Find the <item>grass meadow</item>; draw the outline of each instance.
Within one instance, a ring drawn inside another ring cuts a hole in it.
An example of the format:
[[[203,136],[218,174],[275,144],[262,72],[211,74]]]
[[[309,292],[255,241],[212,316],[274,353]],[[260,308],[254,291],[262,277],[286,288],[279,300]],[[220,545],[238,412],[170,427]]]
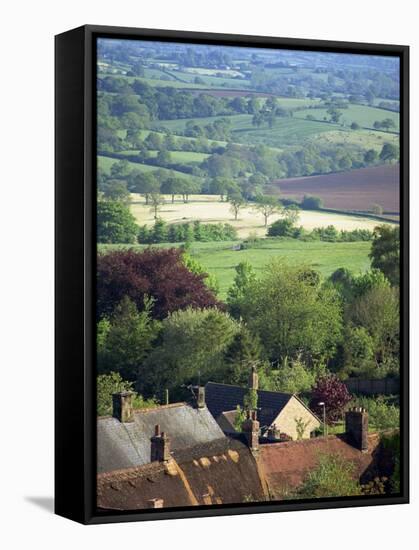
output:
[[[260,241],[252,248],[241,250],[232,250],[236,242],[191,242],[190,254],[211,274],[215,275],[219,284],[219,298],[225,299],[229,288],[232,284],[236,273],[234,268],[241,262],[248,261],[257,272],[274,259],[282,258],[291,263],[299,264],[304,263],[311,266],[322,273],[326,277],[341,267],[346,267],[356,273],[364,272],[370,265],[369,254],[371,242],[333,243],[319,241],[305,242],[294,239],[273,239],[268,238]],[[144,249],[147,245],[99,245],[99,253],[122,248]],[[154,246],[159,247],[178,247],[180,243],[164,243]]]

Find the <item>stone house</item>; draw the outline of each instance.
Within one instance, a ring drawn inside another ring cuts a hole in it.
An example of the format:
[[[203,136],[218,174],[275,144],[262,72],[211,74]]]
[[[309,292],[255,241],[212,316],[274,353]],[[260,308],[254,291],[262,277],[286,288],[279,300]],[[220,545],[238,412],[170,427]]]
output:
[[[244,407],[244,400],[250,389],[257,391],[257,415],[260,425],[261,435],[273,439],[280,434],[285,434],[294,440],[299,439],[308,439],[314,431],[320,427],[321,423],[319,419],[295,394],[258,390],[258,377],[256,371],[252,369],[249,379],[249,387],[245,388],[232,385],[208,382],[205,387],[205,400],[208,408],[225,434],[230,435],[237,433],[235,425],[236,424],[237,406]]]

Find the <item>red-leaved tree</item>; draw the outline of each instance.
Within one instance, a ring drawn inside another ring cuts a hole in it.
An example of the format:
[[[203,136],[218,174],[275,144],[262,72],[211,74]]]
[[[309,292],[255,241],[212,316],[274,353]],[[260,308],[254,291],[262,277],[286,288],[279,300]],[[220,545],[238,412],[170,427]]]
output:
[[[99,318],[112,313],[116,304],[120,302],[125,295],[132,299],[141,311],[144,307],[144,296],[148,295],[154,299],[152,315],[155,319],[163,319],[171,312],[189,307],[204,308],[217,306],[221,305],[214,294],[204,283],[205,274],[195,274],[188,270],[183,263],[181,257],[182,252],[178,249],[150,249],[140,252],[132,250],[121,250],[99,255],[97,265],[97,313]]]
[[[323,407],[318,404],[324,402],[326,410],[326,418],[327,424],[341,419],[346,406],[352,398],[345,384],[341,381],[333,374],[329,374],[318,379],[313,389],[309,406],[319,417],[321,419],[323,419]]]

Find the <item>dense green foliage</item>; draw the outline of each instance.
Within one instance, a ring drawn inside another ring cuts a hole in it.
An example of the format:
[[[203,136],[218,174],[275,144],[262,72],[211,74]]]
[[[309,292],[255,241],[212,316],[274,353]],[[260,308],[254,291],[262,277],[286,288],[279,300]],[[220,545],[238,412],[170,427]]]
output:
[[[97,239],[99,243],[130,243],[134,242],[138,233],[138,227],[133,216],[126,205],[119,201],[99,201],[97,205]]]
[[[108,373],[112,371],[118,372],[125,380],[136,381],[139,366],[150,349],[158,331],[158,324],[151,317],[153,301],[145,296],[143,311],[138,311],[133,301],[125,295],[115,308],[109,319],[105,317],[100,320],[98,328],[97,363],[97,373]]]
[[[240,314],[251,329],[259,336],[268,356],[272,360],[282,360],[286,357],[295,358],[302,351],[304,358],[309,361],[331,359],[342,336],[341,304],[336,290],[320,285],[318,274],[311,269],[303,266],[294,267],[279,261],[271,263],[266,269],[262,278],[251,283],[246,289],[242,300],[238,305]]]
[[[169,224],[160,218],[157,218],[152,229],[145,225],[139,228],[138,237],[138,242],[146,244],[169,242],[175,243],[178,242],[189,242],[196,241],[200,242],[223,241],[229,241],[237,239],[237,232],[233,226],[227,223],[204,224],[199,221],[191,222]]]
[[[132,383],[123,379],[119,373],[111,372],[108,374],[101,374],[97,376],[97,416],[103,416],[112,414],[112,394],[124,391],[129,391],[133,392],[132,401],[134,409],[153,407],[159,404],[156,400],[151,398],[145,399],[140,395],[133,391],[133,385]]]
[[[376,228],[374,232],[374,236],[370,255],[372,266],[381,270],[393,285],[398,285],[400,280],[400,232],[398,227],[394,228],[383,225]]]
[[[189,309],[175,311],[163,320],[159,344],[148,357],[140,372],[139,381],[141,385],[147,385],[146,381],[156,388],[166,387],[174,390],[179,389],[182,384],[195,383],[200,379],[204,381],[209,379],[216,380],[223,379],[223,371],[225,367],[224,355],[240,328],[239,324],[227,314],[216,309]]]
[[[317,465],[314,469],[309,471],[303,483],[299,488],[295,496],[298,498],[318,498],[331,497],[354,496],[361,494],[361,486],[355,476],[355,467],[353,463],[344,459],[338,455],[328,454],[320,454]]]

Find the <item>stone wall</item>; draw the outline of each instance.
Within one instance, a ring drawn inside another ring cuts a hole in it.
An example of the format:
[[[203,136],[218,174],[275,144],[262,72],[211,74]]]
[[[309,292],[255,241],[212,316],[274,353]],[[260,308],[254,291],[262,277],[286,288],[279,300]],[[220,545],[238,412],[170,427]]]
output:
[[[296,420],[301,418],[304,424],[306,425],[302,439],[306,439],[310,438],[310,433],[320,427],[320,423],[316,418],[297,398],[293,396],[275,420],[274,423],[281,433],[285,433],[295,440],[298,438],[297,425]]]

